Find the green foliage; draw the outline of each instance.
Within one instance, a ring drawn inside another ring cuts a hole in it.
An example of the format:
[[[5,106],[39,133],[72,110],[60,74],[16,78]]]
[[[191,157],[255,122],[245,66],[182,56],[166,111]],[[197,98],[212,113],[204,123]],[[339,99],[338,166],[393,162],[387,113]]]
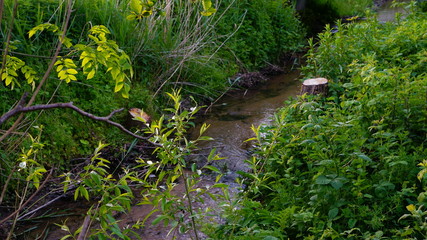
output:
[[[308,29],[308,36],[315,37],[319,33],[323,31],[326,24],[330,24],[336,21],[337,19],[342,18],[346,21],[353,21],[357,19],[361,16],[365,16],[368,8],[373,4],[373,0],[306,0],[304,8],[299,11],[301,21],[305,24]],[[350,16],[355,16],[353,17],[347,18]]]
[[[233,54],[229,57],[235,57],[237,62],[241,68],[249,70],[254,70],[265,66],[269,63],[277,63],[280,59],[283,53],[296,51],[301,48],[304,34],[301,24],[295,16],[295,12],[292,6],[286,1],[280,0],[268,1],[264,0],[246,1],[228,1],[223,1],[222,5],[217,16],[224,13],[216,29],[217,35],[224,35],[224,38],[220,38],[220,42],[226,42],[221,54]]]
[[[37,189],[39,188],[40,184],[40,180],[42,179],[43,173],[47,172],[45,168],[38,160],[39,151],[44,148],[45,144],[41,143],[41,139],[42,127],[35,127],[39,132],[37,137],[30,136],[31,142],[31,146],[27,149],[22,149],[22,152],[19,157],[19,162],[18,166],[20,169],[23,176],[27,175],[25,180],[30,183]]]
[[[314,1],[320,4],[327,4],[331,6],[338,14],[340,16],[352,16],[357,15],[364,14],[365,10],[373,4],[373,0],[344,0],[346,1],[338,0],[316,0]]]
[[[415,13],[406,19],[393,23],[380,24],[375,19],[360,23],[339,24],[337,33],[333,34],[329,29],[320,35],[320,43],[308,52],[308,64],[304,71],[307,76],[321,76],[330,79],[330,97],[325,99],[317,96],[303,96],[291,101],[274,116],[274,124],[254,129],[258,146],[254,157],[247,162],[252,165],[253,173],[242,174],[248,187],[240,209],[231,216],[227,225],[218,230],[216,237],[235,236],[251,236],[255,239],[262,239],[266,237],[282,239],[319,239],[323,238],[342,239],[397,239],[425,239],[425,185],[417,183],[417,177],[424,181],[425,163],[421,163],[421,171],[416,165],[427,156],[425,148],[427,127],[426,77],[425,52],[426,37],[416,29],[424,28],[427,21],[425,14]]]
[[[110,163],[109,161],[101,157],[101,150],[108,145],[100,143],[96,148],[89,164],[84,167],[84,171],[76,178],[70,173],[64,174],[65,179],[63,183],[65,193],[69,186],[75,186],[74,195],[74,201],[82,197],[88,201],[95,196],[100,198],[87,212],[87,216],[98,223],[100,227],[92,227],[91,231],[88,235],[92,239],[130,239],[128,235],[134,234],[128,229],[120,229],[118,222],[115,218],[116,213],[129,211],[131,207],[131,202],[134,196],[131,189],[127,183],[139,180],[133,176],[136,172],[127,172],[116,181],[108,171]],[[62,239],[73,238],[81,232],[84,224],[72,234],[65,223],[60,225],[63,230],[69,232]]]
[[[189,111],[181,111],[179,91],[169,94],[174,104],[173,108],[168,109],[172,114],[172,118],[166,120],[163,115],[158,122],[147,123],[136,115],[136,120],[141,121],[147,125],[146,132],[152,135],[151,142],[157,146],[154,151],[157,155],[159,161],[136,159],[138,166],[124,168],[122,176],[116,180],[109,172],[109,161],[101,157],[101,152],[107,145],[99,143],[94,152],[90,162],[78,176],[74,176],[70,173],[63,174],[64,191],[68,191],[71,186],[75,187],[74,194],[74,201],[82,198],[88,201],[95,196],[99,199],[89,210],[86,217],[100,224],[97,228],[92,222],[90,226],[89,239],[128,239],[136,234],[134,230],[145,227],[147,218],[156,213],[157,217],[153,220],[152,224],[164,222],[165,226],[170,225],[171,231],[177,229],[183,234],[191,229],[196,232],[196,227],[201,225],[206,216],[202,209],[196,209],[193,204],[204,201],[203,197],[209,196],[217,200],[228,200],[227,185],[222,183],[217,183],[212,186],[204,187],[200,186],[200,177],[207,172],[213,171],[218,175],[216,182],[220,180],[221,175],[218,169],[207,164],[220,158],[212,151],[205,166],[198,170],[196,164],[191,165],[191,170],[187,170],[190,166],[186,159],[196,148],[197,142],[211,139],[202,135],[209,126],[203,126],[200,131],[200,135],[198,139],[190,141],[186,138],[186,130],[193,125],[190,121],[200,108],[196,106]],[[131,201],[134,196],[128,184],[139,184],[142,197],[139,204],[148,204],[153,206],[153,210],[143,219],[131,226],[124,228],[119,227],[118,220],[114,217],[116,212],[125,212],[131,209]],[[68,233],[61,239],[74,238],[81,233],[83,226],[72,233],[65,223],[59,227]],[[184,185],[185,192],[181,194],[173,190],[179,185]],[[224,194],[214,194],[210,191],[216,188],[223,188]],[[154,181],[152,175],[156,175]]]
[[[114,108],[118,109],[123,105],[123,101],[109,93],[113,88],[115,92],[120,92],[123,98],[128,98],[130,89],[129,82],[133,75],[133,69],[131,65],[129,56],[112,40],[107,39],[110,30],[103,26],[93,26],[89,31],[88,36],[90,40],[85,44],[81,43],[73,45],[71,39],[64,37],[62,40],[62,33],[56,25],[46,23],[35,27],[29,31],[29,37],[38,39],[47,33],[40,34],[41,31],[52,32],[56,34],[57,39],[61,40],[67,49],[65,56],[59,57],[55,64],[57,75],[60,81],[50,81],[46,86],[45,90],[41,92],[42,99],[49,97],[49,92],[60,93],[56,98],[57,101],[71,101],[95,114],[101,114],[108,115]],[[59,110],[54,110],[44,115],[39,119],[39,123],[47,126],[45,131],[44,140],[49,139],[50,148],[45,148],[40,155],[53,157],[57,162],[61,162],[62,157],[88,153],[89,148],[81,147],[80,140],[96,142],[102,130],[100,125],[73,113],[69,113]],[[2,76],[6,86],[10,85],[15,92],[2,93],[2,101],[4,112],[13,104],[12,102],[24,92],[29,90],[28,86],[20,84],[19,80],[24,78],[30,87],[34,89],[39,73],[34,70],[38,68],[40,63],[32,61],[24,62],[21,58],[29,59],[24,56],[15,57],[8,55]],[[92,125],[92,132],[78,132],[76,127],[88,127]],[[107,136],[116,135],[116,131],[111,131]],[[108,72],[114,82],[105,77]],[[14,85],[19,85],[23,89],[13,89]],[[61,85],[61,81],[65,81],[69,86]],[[87,88],[81,88],[82,84],[91,87]],[[32,117],[36,114],[27,114]],[[77,66],[81,64],[82,70]],[[53,164],[52,158],[48,160]]]
[[[153,225],[164,221],[165,226],[170,225],[172,230],[177,229],[181,233],[185,233],[191,229],[194,232],[197,240],[197,232],[205,217],[202,209],[195,209],[194,203],[204,201],[202,197],[208,195],[218,201],[223,200],[229,200],[227,189],[228,185],[222,183],[218,183],[221,177],[220,171],[213,166],[209,165],[213,161],[220,159],[213,150],[209,155],[206,165],[199,169],[195,163],[190,165],[187,161],[187,157],[190,156],[197,147],[198,142],[202,141],[213,140],[210,137],[202,136],[209,126],[203,125],[200,130],[200,134],[198,138],[191,141],[186,138],[188,128],[195,125],[190,121],[193,117],[200,109],[200,107],[194,107],[189,110],[181,111],[181,101],[180,90],[167,95],[171,98],[174,106],[166,110],[172,114],[171,119],[164,119],[164,117],[147,125],[146,133],[152,134],[151,141],[158,146],[154,151],[159,160],[155,161],[139,159],[140,164],[138,167],[146,169],[144,176],[144,188],[142,195],[144,199],[140,204],[147,204],[151,205],[155,208],[149,215],[160,211],[156,218],[152,223]],[[210,186],[202,187],[199,183],[203,174],[212,171],[219,176],[216,177],[216,184]],[[184,185],[184,194],[175,194],[174,190],[180,184]],[[224,191],[224,194],[212,194],[211,189],[220,188]],[[156,181],[149,181],[149,177],[153,174],[157,175]]]
[[[25,62],[20,59],[19,58],[8,55],[6,55],[4,67],[3,71],[1,75],[1,81],[4,81],[5,85],[10,86],[12,90],[13,89],[15,85],[21,86],[18,79],[20,75],[24,77],[28,84],[29,84],[34,88],[35,84],[35,80],[38,80],[38,78],[35,71],[32,67],[26,65]],[[20,70],[21,74],[18,74]],[[1,65],[3,63],[1,62],[0,62]]]
[[[205,100],[213,100],[232,84],[227,80],[242,68],[251,69],[278,60],[281,52],[295,50],[301,43],[301,25],[296,19],[292,8],[283,1],[232,2],[200,1],[171,1],[169,5],[164,5],[165,1],[153,1],[159,13],[133,22],[125,18],[132,12],[128,1],[111,0],[97,0],[91,1],[75,0],[69,28],[64,42],[73,55],[62,56],[55,67],[60,79],[70,82],[68,86],[49,80],[39,95],[38,102],[51,100],[60,101],[71,101],[85,110],[98,115],[107,115],[112,109],[137,107],[147,109],[152,115],[161,110],[168,100],[162,92],[175,87],[182,87],[183,93]],[[14,47],[10,57],[16,58],[26,63],[22,69],[16,64],[8,68],[16,72],[19,77],[3,74],[4,79],[8,78],[9,86],[21,86],[10,91],[0,87],[0,110],[5,113],[24,91],[30,91],[37,83],[49,62],[48,57],[62,34],[57,26],[61,26],[65,11],[65,5],[51,0],[20,1],[16,18],[12,18],[13,0],[6,0],[1,33],[5,40],[9,24],[13,20],[12,42],[9,46]],[[44,149],[44,155],[49,156],[59,162],[65,156],[78,156],[89,153],[91,146],[81,145],[80,140],[92,143],[109,138],[109,143],[123,141],[122,136],[115,130],[106,131],[103,125],[69,112],[50,110],[38,117],[38,124],[45,125],[45,133],[43,137],[52,146]],[[241,18],[242,7],[250,7],[251,20],[249,22]],[[118,90],[130,100],[126,101],[108,93],[108,89]],[[128,59],[133,61],[134,73],[131,90],[128,80],[132,75]],[[124,122],[126,118],[125,114],[118,114],[116,121]],[[201,12],[212,13],[214,8],[219,11],[209,17],[203,16]],[[69,59],[76,65],[64,66],[64,59]],[[238,30],[242,20],[250,33],[246,33],[244,28]],[[241,45],[239,38],[245,38],[250,40]],[[80,126],[92,131],[79,131]],[[264,35],[254,36],[265,29]],[[26,115],[31,118],[37,115],[30,113]],[[4,127],[10,126],[13,122],[7,122]],[[129,55],[129,59],[124,55],[122,49]],[[118,83],[110,82],[112,76]],[[98,25],[103,25],[106,29],[99,29]],[[22,84],[24,80],[31,84]],[[111,59],[107,64],[104,59]],[[28,38],[29,31],[32,37]],[[117,69],[126,75],[120,74]]]

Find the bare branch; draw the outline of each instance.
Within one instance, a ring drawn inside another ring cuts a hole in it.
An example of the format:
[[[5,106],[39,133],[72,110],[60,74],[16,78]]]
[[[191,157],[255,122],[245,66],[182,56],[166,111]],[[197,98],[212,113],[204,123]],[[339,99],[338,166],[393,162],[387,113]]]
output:
[[[46,178],[41,184],[37,190],[30,196],[26,202],[21,205],[18,209],[8,216],[0,220],[0,226],[6,222],[8,220],[13,217],[21,211],[27,204],[31,202],[31,200],[35,197],[48,181],[50,178],[52,174],[53,170],[53,167],[49,172],[49,173]]]
[[[112,111],[108,116],[102,117],[96,116],[81,109],[71,103],[73,102],[64,103],[42,104],[24,107],[24,101],[21,99],[18,105],[13,109],[6,113],[0,117],[0,126],[11,117],[20,113],[44,110],[58,108],[69,108],[73,110],[81,115],[97,121],[105,122],[120,129],[123,132],[136,138],[146,140],[149,138],[145,137],[135,134],[127,129],[122,125],[109,119],[115,114],[119,112],[124,110],[123,108]]]

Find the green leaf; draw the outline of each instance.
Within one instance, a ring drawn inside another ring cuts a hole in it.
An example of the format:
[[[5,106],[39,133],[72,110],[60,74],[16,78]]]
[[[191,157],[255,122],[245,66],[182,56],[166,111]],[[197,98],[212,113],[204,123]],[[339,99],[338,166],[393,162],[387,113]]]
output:
[[[74,236],[71,235],[69,234],[67,235],[66,235],[59,240],[64,240]]]
[[[75,69],[67,69],[67,71],[66,69],[67,73],[72,74],[74,75],[78,73]]]
[[[316,165],[323,166],[328,166],[334,164],[334,161],[329,159],[327,160],[323,160],[316,164]]]
[[[5,81],[6,86],[10,85],[11,81],[12,83],[13,78],[11,76],[7,76],[6,79],[6,83]]]
[[[152,225],[156,225],[160,222],[163,221],[167,221],[171,218],[167,215],[158,215],[156,219],[152,221]]]
[[[92,180],[99,186],[101,185],[101,178],[99,174],[95,172],[91,172],[91,173],[90,175]]]
[[[366,155],[362,153],[360,153],[356,155],[358,156],[358,157],[369,162],[373,162],[371,161],[373,160]]]
[[[78,187],[80,188],[81,195],[87,200],[89,201],[89,194],[86,188],[82,186]]]
[[[317,142],[311,139],[307,139],[303,141],[298,145],[301,145],[308,144],[315,143]]]
[[[120,82],[116,84],[115,87],[114,92],[118,92],[122,89],[124,85],[123,82]]]
[[[138,14],[142,12],[142,4],[141,0],[131,0],[130,3],[130,9],[134,11]]]
[[[202,0],[202,5],[204,10],[207,10],[211,8],[212,7],[212,3],[211,0]]]
[[[34,29],[31,29],[28,33],[30,39],[33,35],[37,33],[37,29],[33,28]]]
[[[137,15],[134,13],[131,14],[126,16],[126,19],[131,21],[137,19]]]
[[[339,213],[339,209],[338,208],[334,208],[330,210],[329,209],[328,216],[329,220],[333,220],[338,214]]]
[[[74,81],[78,80],[77,79],[74,75],[68,75],[68,79]],[[68,80],[67,83],[69,82]]]
[[[201,15],[204,16],[210,16],[215,13],[216,13],[217,10],[214,8],[210,8],[206,10],[201,12]]]
[[[87,78],[87,80],[92,79],[94,76],[96,72],[95,69],[93,69],[88,73]]]
[[[119,226],[113,226],[109,228],[111,231],[119,237],[123,239],[125,238],[125,237],[118,227]]]
[[[74,200],[76,201],[79,195],[80,189],[81,188],[77,188],[74,193]]]
[[[336,178],[337,179],[333,179],[330,183],[332,187],[336,189],[340,189],[343,185],[343,183],[340,179]]]
[[[323,185],[329,184],[331,181],[332,180],[323,175],[320,175],[315,181],[316,184]]]
[[[130,85],[129,87],[129,85],[125,83],[124,86],[124,87],[121,93],[123,98],[129,98]]]
[[[215,184],[211,187],[216,188],[228,188],[229,186],[227,184],[223,183],[219,183]]]
[[[357,221],[356,219],[349,219],[348,222],[348,227],[351,228],[352,228],[356,225]]]
[[[266,237],[262,239],[264,240],[279,240],[279,239],[273,236],[266,236]]]
[[[212,171],[220,174],[221,173],[218,169],[218,168],[215,167],[210,165],[205,165],[207,166],[202,167],[208,169]]]
[[[427,172],[427,168],[425,168],[421,170],[417,175],[418,180],[421,181],[422,181],[422,180],[424,176]]]

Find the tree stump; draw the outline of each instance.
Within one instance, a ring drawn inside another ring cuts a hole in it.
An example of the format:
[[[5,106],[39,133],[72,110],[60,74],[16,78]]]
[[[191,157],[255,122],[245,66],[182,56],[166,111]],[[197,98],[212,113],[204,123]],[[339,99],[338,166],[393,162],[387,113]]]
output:
[[[316,95],[318,94],[327,95],[328,89],[328,80],[324,78],[315,78],[313,79],[308,79],[303,82],[301,90],[301,94],[302,96],[305,92],[306,93],[310,95]]]

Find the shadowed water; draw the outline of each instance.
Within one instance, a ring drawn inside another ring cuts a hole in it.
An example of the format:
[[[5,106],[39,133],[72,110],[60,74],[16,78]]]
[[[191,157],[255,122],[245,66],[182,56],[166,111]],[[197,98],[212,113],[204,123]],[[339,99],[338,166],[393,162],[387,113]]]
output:
[[[248,170],[247,164],[243,162],[250,156],[248,151],[251,143],[244,141],[254,136],[250,126],[258,126],[269,122],[274,112],[279,108],[283,106],[285,101],[298,94],[300,90],[299,71],[294,71],[288,74],[283,74],[272,78],[265,84],[254,89],[240,92],[224,97],[203,117],[201,122],[211,125],[204,135],[214,138],[214,140],[209,142],[204,142],[198,146],[203,149],[202,154],[198,156],[197,161],[204,163],[207,155],[212,148],[216,148],[220,156],[225,157],[225,159],[216,162],[215,165],[228,172],[243,171]],[[192,137],[196,137],[200,129],[196,128],[193,132]]]

